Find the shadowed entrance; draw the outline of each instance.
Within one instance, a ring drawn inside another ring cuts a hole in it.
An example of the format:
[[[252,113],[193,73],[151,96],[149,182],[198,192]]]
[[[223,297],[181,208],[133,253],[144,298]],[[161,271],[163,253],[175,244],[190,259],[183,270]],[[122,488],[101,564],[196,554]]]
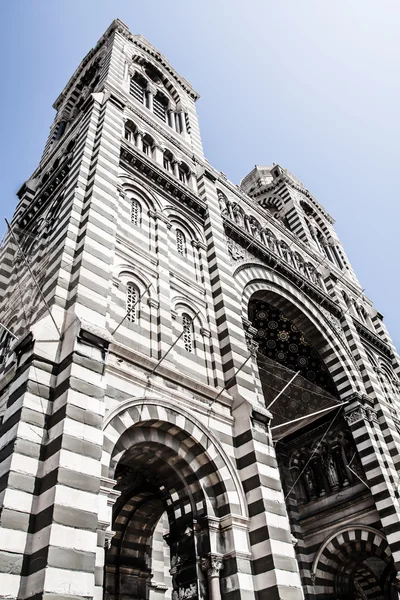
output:
[[[114,450],[120,457],[115,471],[116,487],[121,494],[114,506],[112,527],[115,533],[106,555],[105,580],[105,599],[110,600],[150,600],[154,598],[167,596],[155,594],[161,573],[169,570],[172,598],[208,598],[207,574],[201,570],[201,559],[211,553],[208,517],[226,514],[228,507],[226,500],[225,487],[219,479],[215,465],[206,456],[202,447],[182,431],[169,432],[171,424],[158,422],[156,427],[147,424],[133,427],[124,434]],[[159,554],[154,561],[154,537],[157,526],[165,514],[167,518],[169,531],[164,535],[167,551],[163,550],[163,563]],[[128,448],[121,455],[122,447]]]

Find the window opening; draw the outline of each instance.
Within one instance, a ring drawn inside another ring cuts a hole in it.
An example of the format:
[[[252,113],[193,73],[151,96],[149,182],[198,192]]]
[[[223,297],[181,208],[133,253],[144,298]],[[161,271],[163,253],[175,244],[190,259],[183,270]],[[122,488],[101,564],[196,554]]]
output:
[[[134,199],[134,200],[131,201],[131,223],[139,227],[140,223],[141,209],[140,205],[138,201]]]
[[[132,284],[127,284],[126,310],[127,316],[127,320],[132,323],[137,323],[137,307],[136,303],[138,298],[137,287]]]
[[[178,254],[185,256],[186,254],[186,244],[185,237],[182,231],[178,229],[176,231],[176,245]]]
[[[168,101],[161,93],[157,92],[158,93],[154,96],[153,103],[153,111],[155,115],[165,122],[167,121],[167,111]]]
[[[185,171],[181,169],[179,169],[179,178],[182,183],[186,184],[187,182],[187,177]]]
[[[185,350],[188,352],[193,352],[193,335],[192,320],[189,315],[183,313],[182,317],[183,331],[183,338]]]
[[[134,96],[137,100],[143,104],[145,103],[146,89],[147,85],[145,79],[140,76],[137,72],[131,79],[130,88],[130,94]]]

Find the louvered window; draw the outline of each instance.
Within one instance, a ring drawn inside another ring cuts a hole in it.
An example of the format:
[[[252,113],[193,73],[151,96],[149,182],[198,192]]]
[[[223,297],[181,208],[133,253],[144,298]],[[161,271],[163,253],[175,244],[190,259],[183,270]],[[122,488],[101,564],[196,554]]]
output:
[[[140,203],[136,200],[135,199],[131,201],[131,223],[137,226],[141,225],[140,224],[141,218],[141,208]]]
[[[193,352],[193,335],[192,320],[188,314],[182,314],[183,335],[184,347],[187,352]]]
[[[137,308],[136,304],[138,297],[137,288],[133,284],[129,283],[127,287],[126,306],[127,320],[134,324],[137,320]]]
[[[176,229],[176,245],[178,254],[185,256],[186,254],[186,242],[185,237],[182,231],[178,229],[177,231]]]
[[[164,121],[166,122],[167,120],[167,111],[168,101],[162,94],[158,93],[154,96],[153,103],[153,108],[154,114]]]
[[[130,88],[130,92],[137,100],[143,104],[145,103],[146,89],[146,83],[144,79],[137,74],[135,74],[131,79]]]

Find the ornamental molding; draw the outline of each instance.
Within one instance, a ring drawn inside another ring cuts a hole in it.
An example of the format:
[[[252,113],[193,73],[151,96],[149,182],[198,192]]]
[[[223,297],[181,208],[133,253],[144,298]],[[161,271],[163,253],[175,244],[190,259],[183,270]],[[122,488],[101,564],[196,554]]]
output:
[[[220,572],[224,568],[223,564],[223,560],[221,555],[210,555],[200,559],[200,565],[202,570],[207,573],[208,577],[218,577]]]
[[[259,259],[262,265],[272,269],[280,275],[285,277],[304,292],[316,302],[320,308],[323,302],[328,312],[338,318],[342,318],[342,310],[330,297],[327,293],[301,274],[279,256],[273,252],[265,245],[260,240],[253,238],[250,234],[228,219],[224,219],[224,223],[229,235],[226,236],[229,254],[234,252],[236,256],[248,256],[247,260],[252,261]],[[242,269],[248,267],[247,263],[238,267],[234,274],[235,275]],[[251,248],[252,254],[246,249]],[[235,260],[245,260],[242,257]],[[229,251],[229,243],[232,247]],[[230,240],[233,240],[233,246]]]
[[[367,420],[367,415],[366,410],[362,407],[360,406],[356,408],[353,411],[348,414],[345,414],[344,417],[349,426],[356,423],[360,421],[364,421]]]
[[[391,349],[378,335],[373,332],[359,321],[353,315],[352,319],[356,330],[360,337],[365,339],[374,347],[379,350],[387,357],[391,359],[392,357],[392,353]]]
[[[152,183],[165,192],[167,192],[169,197],[173,197],[179,200],[204,219],[207,209],[206,204],[194,194],[192,190],[172,177],[156,163],[134,147],[123,143],[121,148],[120,159],[121,166],[138,171],[151,180]]]
[[[358,405],[350,412],[344,415],[346,422],[350,425],[357,423],[361,421],[367,421],[371,423],[378,423],[377,415],[375,410],[374,410],[368,406],[364,406]]]

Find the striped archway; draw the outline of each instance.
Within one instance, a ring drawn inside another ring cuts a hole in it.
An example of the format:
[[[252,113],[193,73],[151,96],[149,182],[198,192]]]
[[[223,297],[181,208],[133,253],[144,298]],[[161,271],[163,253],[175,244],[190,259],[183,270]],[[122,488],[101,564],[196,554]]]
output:
[[[199,559],[207,557],[210,553],[221,555],[227,551],[226,541],[215,525],[229,515],[246,516],[245,497],[232,464],[222,447],[207,428],[186,410],[159,399],[142,398],[124,401],[105,419],[104,432],[103,475],[116,480],[115,490],[121,494],[114,505],[112,528],[115,533],[106,557],[105,599],[147,597],[152,579],[157,580],[157,573],[152,572],[152,541],[158,523],[167,517],[169,532],[164,538],[169,546],[164,549],[164,561],[171,559],[172,589],[180,597],[198,598],[207,581],[199,568]]]
[[[282,312],[297,325],[314,346],[327,368],[336,386],[340,398],[344,399],[354,392],[359,392],[363,390],[362,378],[345,342],[320,308],[302,292],[287,280],[266,267],[241,265],[235,272],[235,279],[242,292],[242,318],[247,320],[249,303],[252,298],[262,298]]]
[[[396,574],[392,554],[385,536],[380,531],[368,526],[353,524],[339,529],[332,533],[321,546],[315,556],[312,567],[315,594],[316,598],[347,600],[354,598],[364,598],[376,600],[389,600],[397,596],[393,586]]]

